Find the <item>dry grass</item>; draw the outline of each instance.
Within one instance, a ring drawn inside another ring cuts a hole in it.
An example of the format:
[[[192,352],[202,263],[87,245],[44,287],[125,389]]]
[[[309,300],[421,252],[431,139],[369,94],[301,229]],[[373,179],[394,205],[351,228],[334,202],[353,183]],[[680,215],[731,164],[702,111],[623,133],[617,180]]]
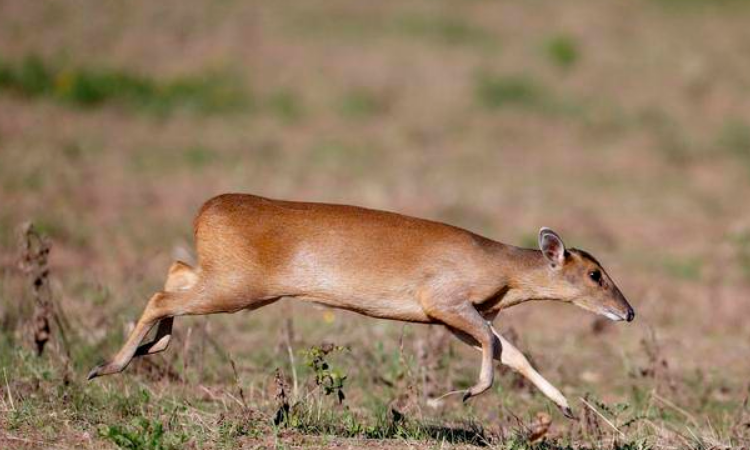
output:
[[[536,2],[417,0],[410,2],[181,1],[120,3],[0,0],[0,289],[1,357],[0,447],[244,447],[317,448],[491,446],[522,449],[547,426],[538,448],[705,448],[750,445],[748,397],[750,290],[750,216],[742,201],[750,191],[750,108],[747,77],[750,10],[740,1],[676,0]],[[278,305],[249,314],[178,320],[176,343],[166,354],[136,363],[122,375],[87,384],[82,381],[89,366],[115,350],[151,292],[158,288],[172,259],[190,252],[191,218],[203,200],[224,191],[242,191],[283,198],[352,203],[449,221],[505,242],[533,245],[535,231],[544,224],[559,230],[568,243],[596,253],[639,313],[634,324],[610,326],[575,308],[552,304],[523,305],[498,318],[500,329],[513,331],[542,373],[574,400],[580,421],[568,422],[522,380],[504,371],[495,390],[464,406],[454,399],[432,409],[426,399],[473,382],[478,356],[428,327],[381,322],[295,304]],[[18,270],[15,230],[28,219],[51,238],[51,290],[75,333],[69,361],[54,345],[43,359],[35,358],[22,330],[34,311],[23,274]],[[327,340],[348,349],[330,356],[345,380],[342,404],[321,392],[302,352]],[[273,425],[279,408],[277,370],[287,384],[293,421]],[[214,108],[215,95],[238,107]]]

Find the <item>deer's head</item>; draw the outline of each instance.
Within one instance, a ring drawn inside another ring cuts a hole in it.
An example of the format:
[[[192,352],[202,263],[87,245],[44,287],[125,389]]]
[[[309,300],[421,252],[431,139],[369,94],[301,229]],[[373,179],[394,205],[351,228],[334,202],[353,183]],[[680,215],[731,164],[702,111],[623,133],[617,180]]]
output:
[[[539,246],[547,264],[550,289],[560,293],[559,299],[570,302],[582,308],[604,316],[614,321],[624,320],[631,321],[636,317],[633,309],[611,278],[596,259],[585,251],[572,248],[567,250],[562,240],[555,232],[548,228],[542,228],[539,233]]]

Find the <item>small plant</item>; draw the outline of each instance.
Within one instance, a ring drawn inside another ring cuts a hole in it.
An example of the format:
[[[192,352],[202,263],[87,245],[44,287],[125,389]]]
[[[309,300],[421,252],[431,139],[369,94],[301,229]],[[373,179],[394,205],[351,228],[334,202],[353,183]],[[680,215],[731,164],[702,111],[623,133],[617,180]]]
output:
[[[318,346],[314,346],[305,352],[306,363],[313,371],[315,375],[315,384],[322,389],[325,396],[335,395],[340,405],[345,398],[344,389],[344,385],[347,375],[343,373],[339,370],[331,367],[326,358],[331,353],[344,351],[346,348],[328,343]]]
[[[185,439],[166,432],[161,422],[157,421],[150,421],[144,418],[139,418],[130,426],[111,425],[99,429],[100,436],[109,440],[122,449],[135,450],[167,450],[180,448]]]
[[[28,223],[24,227],[20,243],[22,256],[20,265],[30,281],[31,290],[35,305],[32,328],[33,332],[33,339],[38,356],[42,355],[46,344],[50,340],[52,333],[51,324],[54,313],[52,294],[49,281],[49,267],[48,262],[51,244],[47,236],[39,233],[32,224]]]

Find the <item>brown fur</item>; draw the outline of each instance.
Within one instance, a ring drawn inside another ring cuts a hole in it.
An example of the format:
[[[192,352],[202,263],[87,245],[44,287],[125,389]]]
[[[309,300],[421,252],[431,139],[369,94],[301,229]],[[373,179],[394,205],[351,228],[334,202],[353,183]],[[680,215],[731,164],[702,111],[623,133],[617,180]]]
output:
[[[528,362],[493,330],[489,322],[502,309],[529,300],[563,300],[613,317],[632,319],[632,309],[600,265],[587,253],[572,249],[568,252],[557,235],[543,228],[540,240],[546,252],[508,246],[447,224],[353,206],[271,200],[251,195],[225,193],[204,203],[194,223],[198,263],[195,269],[179,261],[173,264],[163,291],[153,295],[129,340],[111,363],[94,368],[89,378],[122,371],[133,357],[164,350],[169,342],[173,317],[181,315],[222,313],[262,307],[285,296],[348,310],[378,318],[423,323],[442,323],[467,342],[483,350],[480,381],[466,393],[466,398],[484,392],[492,385],[492,358],[512,366],[542,385],[547,381],[529,372]],[[550,386],[539,386],[565,410],[567,402]],[[160,325],[154,342],[137,346],[157,321]],[[603,282],[600,286],[587,276],[592,270],[601,270]],[[516,357],[503,358],[501,347]]]

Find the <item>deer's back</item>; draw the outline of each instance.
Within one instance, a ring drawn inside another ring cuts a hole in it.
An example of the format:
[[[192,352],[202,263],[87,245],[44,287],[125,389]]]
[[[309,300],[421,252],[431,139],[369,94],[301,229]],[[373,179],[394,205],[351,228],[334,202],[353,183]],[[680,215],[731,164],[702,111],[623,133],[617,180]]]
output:
[[[449,272],[457,277],[464,273],[468,277],[476,274],[487,255],[483,248],[491,242],[460,228],[437,222],[353,206],[283,201],[242,194],[225,194],[209,200],[202,208],[195,221],[196,246],[202,270],[222,272],[226,275],[247,274],[262,282],[270,292],[283,292],[287,295],[361,295],[374,297],[391,295],[412,296],[419,282]]]

